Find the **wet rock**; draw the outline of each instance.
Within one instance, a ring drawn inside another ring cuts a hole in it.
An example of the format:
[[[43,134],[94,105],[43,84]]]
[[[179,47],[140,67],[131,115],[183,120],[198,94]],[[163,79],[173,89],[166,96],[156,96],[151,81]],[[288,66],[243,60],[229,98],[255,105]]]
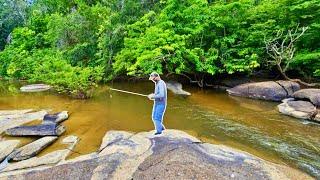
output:
[[[2,116],[0,116],[0,133],[1,133],[8,129],[16,127],[29,122],[36,120],[43,120],[43,118],[47,113],[47,111],[40,111],[36,112],[32,112],[23,114],[14,114]]]
[[[65,132],[65,128],[63,125],[59,125],[51,123],[49,124],[44,124],[32,126],[21,126],[9,129],[5,131],[6,134],[12,136],[59,136],[63,133]]]
[[[68,111],[63,111],[58,113],[52,114],[47,114],[44,116],[43,123],[59,123],[67,119],[68,119]]]
[[[303,99],[301,100],[307,99],[311,102],[316,106],[320,107],[320,89],[302,89],[298,91],[294,93],[293,93],[292,97],[294,97],[296,99]]]
[[[30,84],[32,85],[27,85],[20,88],[20,91],[25,92],[37,92],[46,91],[50,89],[51,87],[51,86],[44,84]]]
[[[186,96],[190,96],[192,94],[188,92],[183,90],[182,88],[182,84],[177,82],[171,81],[170,81],[166,83],[167,87],[167,89],[168,89],[174,93],[174,94]]]
[[[12,160],[17,161],[28,159],[36,155],[49,145],[53,143],[57,138],[56,136],[52,136],[50,137],[44,137],[37,140],[18,149],[13,152]]]
[[[311,103],[307,101],[296,101],[292,98],[288,99],[284,99],[282,104],[278,105],[278,111],[282,113],[291,116],[302,119],[313,120],[313,119],[317,113],[317,110],[315,106]]]
[[[258,99],[268,100],[275,101],[281,101],[281,100],[289,97],[296,91],[300,89],[300,88],[299,84],[294,82],[288,81],[268,81],[264,82],[250,83],[239,85],[233,88],[227,90],[230,95],[253,98]]]
[[[1,141],[0,144],[0,162],[2,161],[17,147],[20,142],[21,141],[15,140],[8,140],[6,141]]]
[[[68,160],[55,165],[57,157],[55,161],[48,156],[41,157],[32,161],[27,160],[23,163],[17,165],[10,164],[5,170],[10,172],[0,173],[0,178],[5,179],[15,179],[22,177],[25,179],[227,179],[231,176],[240,179],[312,179],[312,178],[292,168],[274,164],[263,160],[249,154],[230,148],[220,145],[215,145],[204,143],[193,137],[183,132],[175,130],[166,130],[162,135],[156,136],[152,135],[154,131],[148,132],[144,132],[136,134],[118,131],[114,131],[107,133],[104,139],[104,147],[102,144],[101,152],[83,156],[73,160]],[[39,168],[30,168],[23,171],[11,171],[28,167],[26,161],[34,167]],[[44,167],[38,167],[41,165],[48,165],[49,162],[53,167],[46,166]]]
[[[79,140],[77,136],[72,135],[70,136],[69,136],[63,139],[62,142],[64,144],[73,144],[77,142]]]

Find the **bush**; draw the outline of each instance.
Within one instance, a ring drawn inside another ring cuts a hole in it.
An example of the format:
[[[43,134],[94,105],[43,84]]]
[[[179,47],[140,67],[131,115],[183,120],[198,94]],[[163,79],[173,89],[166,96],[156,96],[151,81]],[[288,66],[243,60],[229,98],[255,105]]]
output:
[[[55,56],[45,55],[41,58],[43,58],[43,62],[36,67],[30,77],[30,82],[41,82],[49,84],[53,86],[59,92],[66,93],[74,97],[79,98],[87,98],[91,96],[91,92],[92,88],[96,87],[98,82],[102,80],[103,72],[104,68],[100,66],[92,67],[85,67],[71,66],[67,61],[62,59],[61,56],[57,55]]]

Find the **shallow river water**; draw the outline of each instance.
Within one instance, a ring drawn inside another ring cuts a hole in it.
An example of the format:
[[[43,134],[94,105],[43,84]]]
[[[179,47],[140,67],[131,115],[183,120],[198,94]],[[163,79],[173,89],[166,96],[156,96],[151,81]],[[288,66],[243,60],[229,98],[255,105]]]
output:
[[[184,88],[193,94],[187,98],[176,96],[168,91],[168,105],[164,121],[166,128],[182,130],[197,137],[203,141],[216,144],[222,144],[240,149],[267,160],[281,164],[285,164],[302,170],[315,177],[320,179],[320,124],[311,123],[279,114],[276,107],[278,103],[229,96],[224,92],[209,90],[203,90],[193,87]],[[153,124],[151,120],[152,102],[144,97],[110,91],[108,87],[112,87],[146,94],[153,92],[153,83],[147,82],[137,82],[116,83],[100,86],[94,93],[93,98],[86,100],[77,100],[52,92],[30,93],[19,93],[19,84],[0,82],[0,110],[31,108],[36,110],[41,109],[50,109],[54,112],[65,110],[69,111],[70,118],[62,124],[68,129],[62,136],[77,135],[80,139],[75,151],[69,158],[73,158],[82,154],[90,153],[98,150],[104,134],[109,130],[122,130],[136,132],[153,130]],[[64,147],[60,142],[62,138],[43,151],[39,156]],[[13,138],[21,139],[24,144],[30,142],[33,138]],[[8,140],[13,137],[3,137]]]

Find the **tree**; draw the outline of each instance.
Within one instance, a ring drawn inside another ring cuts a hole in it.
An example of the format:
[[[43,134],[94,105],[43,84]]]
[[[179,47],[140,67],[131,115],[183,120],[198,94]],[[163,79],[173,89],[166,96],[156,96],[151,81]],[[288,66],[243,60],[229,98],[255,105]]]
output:
[[[295,30],[288,30],[284,36],[282,30],[279,30],[276,35],[273,39],[265,40],[266,50],[268,54],[273,60],[270,61],[271,64],[276,65],[276,66],[280,73],[285,79],[299,83],[306,86],[315,86],[319,84],[314,83],[312,84],[306,83],[302,81],[299,79],[292,79],[287,76],[286,73],[289,68],[291,63],[292,63],[296,50],[295,44],[303,35],[308,29],[308,27],[302,27],[301,32],[299,32],[299,26],[298,24]]]

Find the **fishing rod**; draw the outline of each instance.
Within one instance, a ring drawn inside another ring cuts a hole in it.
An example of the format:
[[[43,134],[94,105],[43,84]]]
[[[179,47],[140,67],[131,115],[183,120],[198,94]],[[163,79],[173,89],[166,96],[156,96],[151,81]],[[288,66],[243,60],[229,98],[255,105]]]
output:
[[[113,88],[110,88],[110,90],[121,92],[135,95],[147,97],[149,96],[147,95],[134,92],[127,91]]]

